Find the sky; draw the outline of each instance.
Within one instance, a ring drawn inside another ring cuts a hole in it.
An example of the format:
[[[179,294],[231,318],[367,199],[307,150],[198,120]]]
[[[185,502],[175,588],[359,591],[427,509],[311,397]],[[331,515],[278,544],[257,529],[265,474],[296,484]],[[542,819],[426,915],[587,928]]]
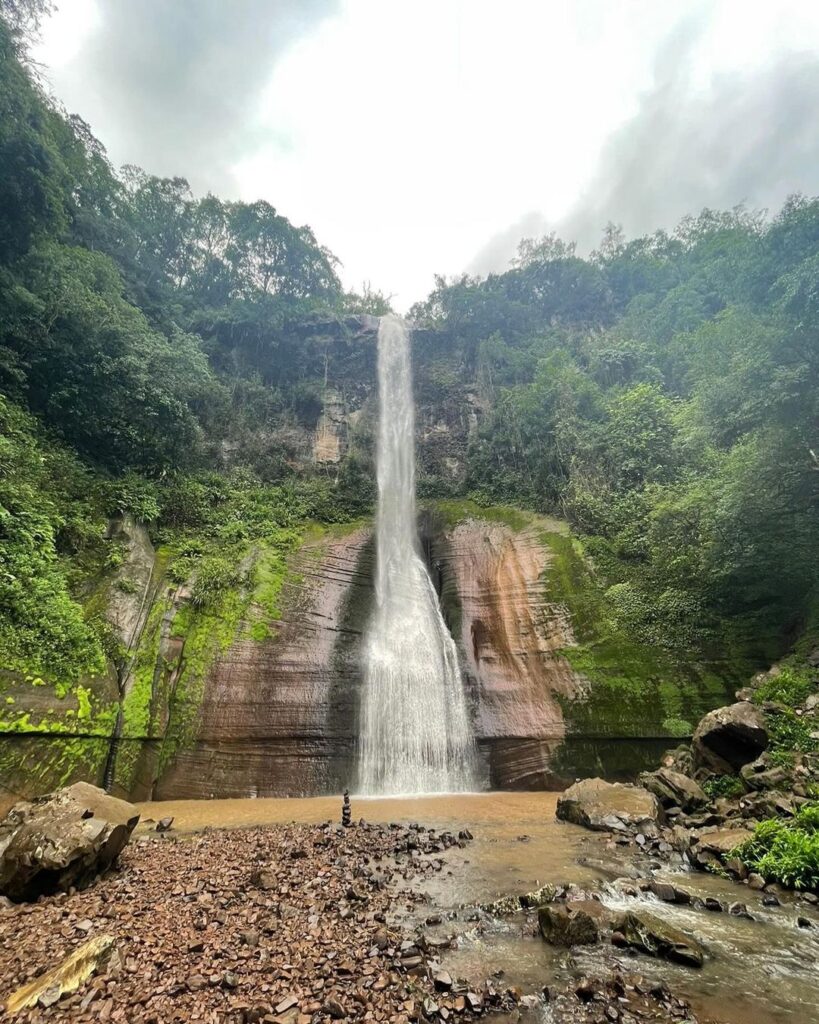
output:
[[[59,0],[33,52],[53,93],[67,109],[88,121],[115,165],[138,164],[153,174],[186,176],[197,195],[212,191],[225,198],[266,199],[295,224],[308,224],[339,259],[343,283],[359,291],[365,282],[389,295],[401,311],[430,292],[435,276],[505,270],[521,239],[555,231],[587,253],[610,220],[621,225],[628,237],[675,225],[681,217],[707,206],[775,209],[792,191],[819,194],[819,2],[813,0],[228,0]]]

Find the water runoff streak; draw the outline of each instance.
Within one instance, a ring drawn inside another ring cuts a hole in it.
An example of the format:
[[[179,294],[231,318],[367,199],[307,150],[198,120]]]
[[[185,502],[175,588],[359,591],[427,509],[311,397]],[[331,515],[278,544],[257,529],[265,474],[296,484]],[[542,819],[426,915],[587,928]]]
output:
[[[475,751],[455,644],[443,619],[435,590],[420,554],[416,525],[414,443],[414,416],[408,327],[399,317],[387,316],[380,319],[378,336],[379,428],[377,455],[378,500],[376,526],[376,605],[365,636],[365,669],[359,747],[359,792],[373,795],[449,792],[475,789]]]

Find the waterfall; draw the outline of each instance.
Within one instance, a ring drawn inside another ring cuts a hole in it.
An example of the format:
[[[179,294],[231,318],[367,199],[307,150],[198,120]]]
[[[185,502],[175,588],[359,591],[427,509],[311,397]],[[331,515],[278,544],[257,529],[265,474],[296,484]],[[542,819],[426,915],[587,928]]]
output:
[[[455,644],[442,617],[438,597],[420,554],[416,526],[414,440],[414,416],[408,327],[399,317],[387,316],[380,319],[378,340],[379,422],[377,457],[378,502],[376,524],[376,572],[375,607],[365,637],[365,673],[361,707],[359,751],[359,791],[368,794],[429,793],[475,789],[475,751]]]

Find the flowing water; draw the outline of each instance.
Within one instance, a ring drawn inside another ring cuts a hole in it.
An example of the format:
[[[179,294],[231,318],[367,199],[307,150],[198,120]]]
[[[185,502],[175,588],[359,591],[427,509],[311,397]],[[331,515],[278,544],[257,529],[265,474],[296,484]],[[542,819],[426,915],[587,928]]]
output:
[[[373,795],[450,792],[474,789],[476,754],[455,644],[443,619],[436,591],[420,554],[416,524],[414,426],[409,329],[399,317],[381,317],[378,336],[379,425],[377,453],[378,504],[376,522],[376,570],[375,607],[365,638],[365,673],[361,704],[358,790]]]
[[[606,846],[606,836],[555,820],[556,793],[495,792],[411,798],[353,799],[353,817],[375,822],[414,821],[440,829],[471,828],[476,839],[463,849],[454,848],[445,855],[445,869],[418,881],[430,901],[404,908],[398,900],[395,913],[403,927],[421,926],[425,932],[455,936],[455,948],[442,953],[445,968],[477,986],[494,971],[503,971],[503,985],[518,985],[525,993],[538,993],[545,984],[560,984],[580,974],[599,975],[605,965],[668,981],[672,989],[687,997],[702,1020],[722,1024],[819,1024],[819,988],[815,970],[819,959],[819,913],[803,906],[764,907],[761,894],[713,875],[666,871],[662,875],[697,896],[715,896],[725,902],[745,901],[754,921],[690,906],[661,903],[648,894],[630,898],[609,883],[612,878],[631,873],[629,854]],[[649,910],[701,939],[707,947],[707,961],[701,971],[643,956],[631,957],[609,945],[556,949],[543,942],[523,914],[501,919],[469,910],[506,894],[533,891],[545,883],[572,883],[597,890],[612,909]],[[341,798],[180,801],[141,804],[140,811],[154,820],[174,815],[174,828],[182,832],[207,826],[242,827],[293,821],[307,822],[340,821]],[[444,920],[430,929],[423,921],[435,910]],[[814,926],[806,930],[797,926],[797,914],[805,915]],[[646,858],[637,862],[644,873]]]

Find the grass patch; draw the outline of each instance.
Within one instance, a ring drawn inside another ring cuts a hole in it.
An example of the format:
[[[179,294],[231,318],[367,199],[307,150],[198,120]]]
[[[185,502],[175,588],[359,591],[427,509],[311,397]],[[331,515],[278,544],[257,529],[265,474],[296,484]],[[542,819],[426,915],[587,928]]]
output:
[[[708,779],[701,785],[707,796],[713,800],[722,797],[729,798],[740,797],[745,791],[745,787],[741,779],[735,775],[724,775]]]
[[[472,498],[462,499],[441,499],[429,505],[442,519],[446,527],[451,528],[464,521],[472,519],[499,523],[508,527],[516,533],[531,525],[535,517],[534,514],[512,506],[496,505],[484,505]]]
[[[753,698],[756,703],[771,702],[779,703],[791,708],[799,706],[816,690],[817,669],[810,670],[807,666],[785,662],[778,674],[769,676],[755,690]]]

